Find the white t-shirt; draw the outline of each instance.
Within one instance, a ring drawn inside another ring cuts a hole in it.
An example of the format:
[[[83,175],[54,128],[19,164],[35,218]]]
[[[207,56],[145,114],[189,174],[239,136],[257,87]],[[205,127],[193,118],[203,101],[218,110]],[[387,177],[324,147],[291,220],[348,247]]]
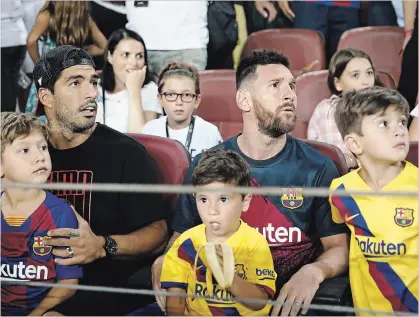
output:
[[[416,107],[412,110],[410,114],[412,115],[410,116],[417,117],[415,118],[419,117],[419,112],[418,105],[416,105]]]
[[[126,1],[127,17],[128,22],[126,28],[139,34],[144,39],[147,50],[177,50],[206,48],[209,40],[209,33],[207,25],[207,15],[208,5],[207,1],[177,1],[170,0],[166,1],[148,1],[147,7],[135,7],[134,3],[138,1]]]
[[[26,39],[28,35],[25,24],[24,25],[23,15],[24,13],[21,0],[1,0],[1,35],[0,39],[1,47],[12,47],[17,46],[26,45]]]
[[[114,94],[105,93],[105,121],[104,118],[102,89],[99,85],[98,110],[96,121],[103,123],[112,128],[122,133],[127,133],[128,131],[129,96],[128,91],[124,90]],[[141,88],[142,107],[144,111],[148,111],[155,112],[159,114],[163,114],[162,108],[158,100],[158,87],[153,81]]]
[[[396,14],[397,20],[399,27],[404,27],[404,19],[403,4],[403,0],[391,0],[394,10]]]
[[[223,142],[222,138],[218,129],[216,126],[204,120],[198,116],[195,116],[195,123],[190,145],[189,152],[192,158],[203,151],[211,148]],[[157,119],[147,122],[143,129],[142,133],[145,134],[163,137],[167,137],[166,132],[166,128],[167,116],[164,116]],[[170,138],[178,141],[185,146],[189,127],[178,130],[171,129],[169,126],[168,130]]]

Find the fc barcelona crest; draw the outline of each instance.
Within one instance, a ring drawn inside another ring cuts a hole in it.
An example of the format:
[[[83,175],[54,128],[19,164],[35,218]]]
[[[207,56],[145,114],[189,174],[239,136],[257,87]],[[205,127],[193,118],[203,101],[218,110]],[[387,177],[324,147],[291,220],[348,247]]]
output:
[[[414,210],[413,209],[401,208],[396,208],[396,210],[394,218],[396,224],[402,227],[407,227],[412,225],[414,220],[413,213]]]
[[[43,256],[45,256],[51,253],[52,249],[52,247],[50,246],[45,246],[43,243],[44,239],[45,240],[50,238],[47,236],[41,237],[43,236],[36,236],[35,238],[34,236],[33,251],[36,255]]]
[[[243,279],[247,279],[246,274],[245,268],[243,264],[236,264],[235,267],[235,272],[239,277]]]
[[[301,207],[303,204],[304,199],[302,195],[302,188],[287,188],[281,198],[281,202],[283,206],[289,209],[295,209]]]

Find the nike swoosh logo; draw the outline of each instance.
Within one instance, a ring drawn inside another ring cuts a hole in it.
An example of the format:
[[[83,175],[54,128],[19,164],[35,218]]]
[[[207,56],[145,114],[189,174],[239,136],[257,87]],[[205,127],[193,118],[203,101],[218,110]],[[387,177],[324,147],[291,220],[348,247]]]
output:
[[[347,222],[351,220],[360,215],[359,213],[356,214],[352,216],[348,217],[347,216],[346,214],[345,216],[345,221]]]

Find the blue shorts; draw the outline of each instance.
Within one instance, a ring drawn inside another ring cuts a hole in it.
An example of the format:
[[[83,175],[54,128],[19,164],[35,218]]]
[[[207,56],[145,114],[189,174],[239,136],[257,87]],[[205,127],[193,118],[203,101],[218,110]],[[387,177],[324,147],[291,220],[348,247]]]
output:
[[[152,303],[154,304],[151,304],[142,308],[136,310],[128,314],[127,316],[165,316],[165,314],[160,308],[157,303]]]

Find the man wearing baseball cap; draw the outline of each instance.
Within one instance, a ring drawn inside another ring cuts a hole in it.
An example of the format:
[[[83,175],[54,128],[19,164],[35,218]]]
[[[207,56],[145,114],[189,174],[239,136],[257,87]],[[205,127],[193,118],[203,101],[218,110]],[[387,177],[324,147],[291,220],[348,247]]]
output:
[[[67,45],[58,47],[45,54],[34,66],[34,79],[38,92],[39,102],[43,105],[51,130],[49,149],[53,165],[50,182],[81,184],[108,183],[134,183],[151,184],[157,182],[155,168],[151,158],[144,147],[133,139],[106,126],[96,122],[97,104],[97,87],[99,78],[95,71],[94,62],[87,52],[82,49]],[[57,263],[64,265],[83,264],[84,277],[79,284],[121,287],[127,286],[128,277],[145,265],[145,261],[139,262],[137,256],[152,255],[162,250],[167,240],[166,209],[160,194],[106,193],[94,191],[74,190],[55,192],[56,195],[65,199],[74,207],[79,223],[79,229],[55,229],[47,233],[52,238],[43,244],[54,247],[53,254],[57,256]],[[142,300],[148,300],[124,294],[78,291],[74,296],[64,303],[57,306],[47,314],[58,315],[123,315],[138,307]]]

